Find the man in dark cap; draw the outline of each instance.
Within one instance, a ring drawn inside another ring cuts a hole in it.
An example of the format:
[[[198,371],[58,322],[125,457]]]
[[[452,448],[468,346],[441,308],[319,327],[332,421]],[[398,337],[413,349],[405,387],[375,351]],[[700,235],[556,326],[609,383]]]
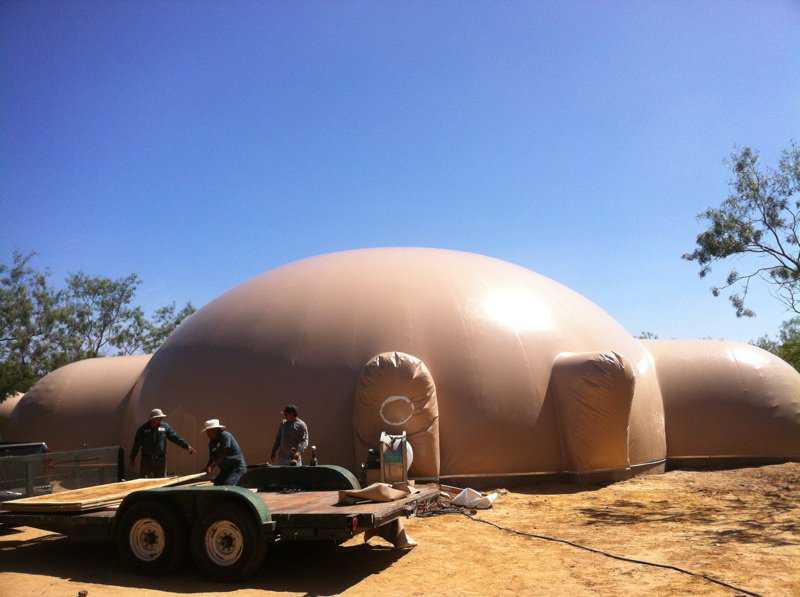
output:
[[[141,448],[140,476],[147,478],[166,477],[166,441],[168,440],[188,451],[191,455],[196,451],[182,438],[164,420],[166,416],[161,409],[156,408],[151,411],[148,421],[137,429],[130,457],[130,465],[134,465],[136,457]]]
[[[298,416],[298,408],[291,404],[285,407],[282,412],[283,418],[274,441],[270,457],[270,462],[280,465],[287,466],[293,465],[298,466],[302,465],[302,453],[309,445],[309,433],[306,425]]]

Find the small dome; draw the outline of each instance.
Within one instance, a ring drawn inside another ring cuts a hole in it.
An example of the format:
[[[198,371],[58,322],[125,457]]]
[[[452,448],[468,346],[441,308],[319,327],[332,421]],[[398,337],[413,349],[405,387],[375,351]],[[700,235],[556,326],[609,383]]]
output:
[[[21,399],[11,415],[7,434],[10,441],[28,442],[45,441],[50,450],[68,450],[83,447],[100,447],[120,444],[120,427],[123,402],[150,358],[150,354],[120,357],[94,358],[71,363],[48,374],[32,387]]]
[[[8,428],[9,428],[10,418],[13,411],[23,395],[22,393],[17,393],[7,397],[0,404],[0,441],[6,441]]]
[[[685,340],[656,340],[644,342],[655,358],[665,407],[668,455],[670,459],[741,458],[800,458],[800,374],[786,362],[774,355],[750,344],[725,341]]]

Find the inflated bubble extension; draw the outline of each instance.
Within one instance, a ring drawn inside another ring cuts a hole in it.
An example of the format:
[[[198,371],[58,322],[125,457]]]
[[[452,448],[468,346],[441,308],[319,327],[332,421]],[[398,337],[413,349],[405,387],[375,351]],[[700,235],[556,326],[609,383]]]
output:
[[[353,419],[355,456],[357,462],[365,460],[368,448],[375,448],[381,431],[397,435],[405,431],[413,449],[414,457],[410,472],[411,477],[438,477],[440,467],[438,409],[436,387],[432,376],[424,362],[416,357],[400,352],[389,352],[374,356],[362,368],[356,389]]]
[[[630,465],[628,446],[629,421],[635,386],[635,378],[630,366],[622,356],[614,352],[598,353],[562,354],[555,361],[549,390],[556,403],[564,462],[564,469],[568,472],[581,473],[628,469]]]

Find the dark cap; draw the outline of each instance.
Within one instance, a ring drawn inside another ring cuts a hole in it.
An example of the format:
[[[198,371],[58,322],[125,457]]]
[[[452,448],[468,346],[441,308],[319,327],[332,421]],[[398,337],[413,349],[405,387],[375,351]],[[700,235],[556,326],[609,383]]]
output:
[[[292,414],[296,416],[298,416],[298,410],[296,406],[292,404],[288,404],[283,410],[283,414]]]

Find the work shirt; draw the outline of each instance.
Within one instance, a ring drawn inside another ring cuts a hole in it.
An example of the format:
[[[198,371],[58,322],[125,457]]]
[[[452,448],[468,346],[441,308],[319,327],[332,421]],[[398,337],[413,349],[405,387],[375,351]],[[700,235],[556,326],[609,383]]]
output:
[[[185,449],[189,447],[188,443],[175,432],[167,422],[161,420],[158,426],[152,427],[148,421],[137,429],[131,454],[132,459],[136,457],[141,448],[142,453],[155,459],[161,459],[165,458],[166,452],[166,441],[168,440],[176,444]]]
[[[277,454],[279,459],[283,460],[287,460],[291,457],[292,448],[296,448],[297,452],[301,453],[308,447],[309,441],[309,436],[307,426],[301,419],[298,418],[293,421],[284,420],[280,425],[276,435],[272,450],[272,454]]]
[[[246,469],[246,464],[242,452],[234,436],[226,430],[222,430],[216,437],[209,442],[209,457],[208,466],[213,464],[220,468],[221,474],[226,474],[231,471],[238,469]]]

